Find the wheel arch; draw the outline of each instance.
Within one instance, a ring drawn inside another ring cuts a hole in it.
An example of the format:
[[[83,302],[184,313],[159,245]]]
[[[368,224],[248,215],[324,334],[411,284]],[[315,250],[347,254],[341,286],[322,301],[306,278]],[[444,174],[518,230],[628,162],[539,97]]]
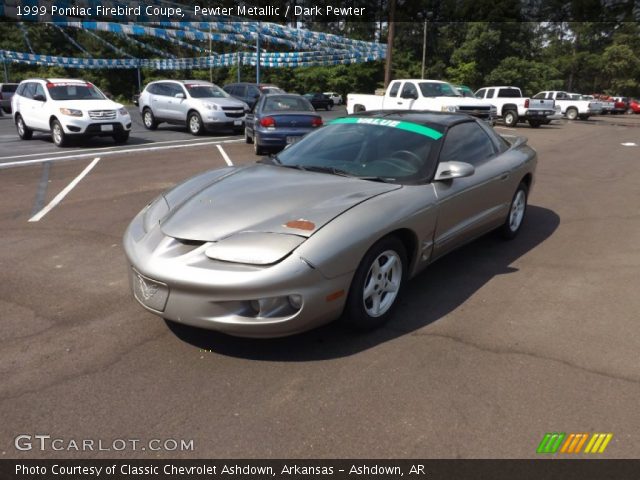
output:
[[[504,116],[507,111],[515,111],[516,115],[518,112],[517,105],[512,103],[507,104],[503,105],[501,112],[503,116]]]

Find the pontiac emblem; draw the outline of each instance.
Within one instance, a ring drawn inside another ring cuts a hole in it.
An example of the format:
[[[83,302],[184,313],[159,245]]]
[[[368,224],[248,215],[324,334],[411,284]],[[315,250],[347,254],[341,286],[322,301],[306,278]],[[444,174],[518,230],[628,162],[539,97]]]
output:
[[[145,300],[148,300],[156,294],[158,290],[158,286],[154,284],[149,283],[138,273],[137,276],[141,292]]]

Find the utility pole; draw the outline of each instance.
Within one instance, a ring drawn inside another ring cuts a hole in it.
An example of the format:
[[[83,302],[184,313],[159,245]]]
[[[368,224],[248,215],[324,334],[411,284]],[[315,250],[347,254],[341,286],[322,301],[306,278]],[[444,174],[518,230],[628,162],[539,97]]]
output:
[[[256,44],[256,83],[260,84],[260,48],[261,50],[260,41],[260,37],[261,23],[258,23],[258,28]]]
[[[425,17],[423,32],[423,41],[422,62],[421,79],[425,78],[426,55],[427,38],[428,20],[432,17],[432,12],[426,12]]]
[[[210,82],[213,83],[213,75],[212,54],[212,33],[211,22],[209,22],[209,49],[210,77]]]
[[[385,88],[388,86],[391,80],[392,56],[393,48],[393,44],[395,32],[395,26],[394,22],[395,14],[396,0],[390,0],[389,19],[388,27],[387,46],[386,60],[385,71],[385,79],[384,84]]]

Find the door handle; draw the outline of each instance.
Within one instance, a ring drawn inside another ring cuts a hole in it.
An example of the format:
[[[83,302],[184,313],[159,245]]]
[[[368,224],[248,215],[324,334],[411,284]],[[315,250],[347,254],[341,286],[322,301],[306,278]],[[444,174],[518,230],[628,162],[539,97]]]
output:
[[[502,181],[507,180],[509,178],[510,174],[508,172],[504,172],[506,173],[501,174],[500,179]]]

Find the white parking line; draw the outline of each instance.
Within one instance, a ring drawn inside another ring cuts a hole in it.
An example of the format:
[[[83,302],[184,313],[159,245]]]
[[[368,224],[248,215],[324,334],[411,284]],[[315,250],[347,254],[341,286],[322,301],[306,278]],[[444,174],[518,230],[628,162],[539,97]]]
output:
[[[62,151],[56,152],[44,152],[0,157],[0,161],[4,160],[24,158],[46,155],[63,155],[68,152]],[[90,149],[83,149],[81,153],[85,154],[91,152],[96,153],[118,149],[122,149],[122,146],[113,146],[111,147],[102,147]],[[158,145],[172,143],[178,143],[201,142],[203,139],[189,139],[187,140],[181,139],[164,141],[157,142],[153,142],[153,145]],[[216,138],[216,141],[222,141],[233,137],[227,136],[229,137],[220,137]],[[146,144],[139,145],[140,148],[145,148]],[[135,147],[129,147],[134,149]]]
[[[227,154],[224,150],[221,145],[218,144],[217,147],[228,166],[233,166],[233,164],[231,160]]]
[[[223,143],[236,143],[242,141],[241,139],[232,139],[234,140],[213,141],[187,144],[173,145],[169,145],[156,147],[134,148],[104,152],[101,153],[101,156],[113,155],[127,153],[163,150],[211,145]],[[0,169],[43,163],[49,161],[57,161],[77,159],[81,159],[95,155],[95,153],[85,153],[81,154],[70,155],[59,157],[53,157],[19,161],[0,163]]]
[[[58,204],[62,201],[69,192],[83,179],[98,162],[101,157],[97,157],[66,187],[46,206],[36,214],[27,221],[32,222],[38,222],[42,218]]]

